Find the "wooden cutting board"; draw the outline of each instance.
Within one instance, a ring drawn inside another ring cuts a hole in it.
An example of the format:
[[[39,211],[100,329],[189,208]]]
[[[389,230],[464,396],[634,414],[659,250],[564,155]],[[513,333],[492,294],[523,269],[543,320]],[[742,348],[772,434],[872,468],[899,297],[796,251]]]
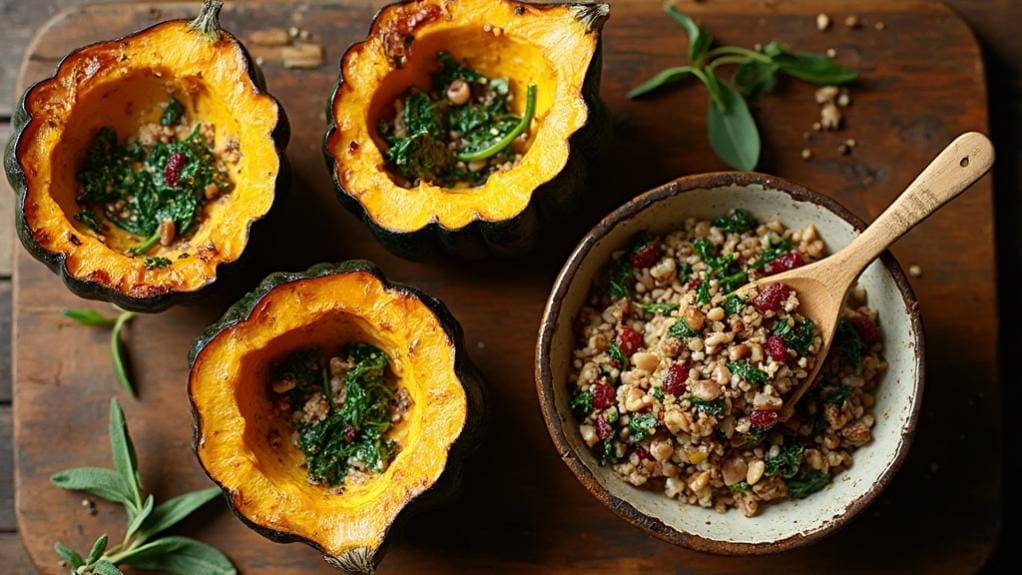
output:
[[[112,377],[105,331],[79,327],[60,317],[59,307],[89,305],[70,295],[56,277],[18,248],[14,289],[14,430],[19,531],[32,559],[43,573],[62,573],[51,547],[56,538],[82,551],[101,533],[121,534],[121,509],[101,502],[94,517],[80,505],[81,496],[51,487],[47,476],[68,466],[110,465],[105,432],[109,397],[120,395],[138,449],[144,486],[162,498],[209,484],[191,453],[191,420],[185,393],[187,349],[192,338],[246,288],[273,269],[299,270],[319,261],[364,257],[376,260],[393,279],[415,284],[445,301],[464,326],[472,356],[488,378],[493,417],[487,442],[467,468],[466,488],[457,501],[408,520],[381,566],[381,573],[701,573],[803,571],[844,573],[926,571],[961,573],[979,568],[1000,530],[1000,416],[991,184],[989,177],[900,242],[895,251],[903,265],[918,264],[925,273],[914,281],[926,322],[929,378],[916,442],[905,465],[887,492],[846,530],[817,545],[773,557],[738,559],[705,555],[670,546],[627,525],[589,496],[558,459],[538,413],[532,376],[533,347],[542,305],[558,268],[579,235],[546,241],[539,255],[518,261],[407,263],[384,253],[360,223],[337,205],[320,150],[326,99],[341,51],[364,35],[380,1],[347,0],[334,3],[231,3],[224,12],[224,24],[244,40],[259,29],[297,26],[325,47],[326,63],[315,70],[285,70],[278,50],[249,46],[263,61],[270,89],[283,103],[291,119],[294,184],[276,227],[250,247],[259,254],[239,285],[199,305],[137,319],[128,333],[141,394],[137,401],[123,396]],[[809,128],[819,115],[811,86],[788,81],[758,109],[766,151],[760,168],[830,194],[866,219],[874,218],[930,158],[959,132],[987,128],[986,90],[980,51],[968,27],[941,3],[912,0],[866,0],[855,4],[866,25],[856,31],[843,26],[847,3],[834,0],[683,2],[720,41],[745,45],[779,39],[801,50],[837,49],[838,60],[861,71],[843,132],[819,134]],[[661,68],[682,62],[685,40],[678,29],[651,0],[615,0],[605,34],[603,95],[614,114],[615,137],[593,193],[593,218],[641,191],[678,175],[724,168],[708,149],[705,132],[705,91],[690,84],[635,103],[624,99],[626,91]],[[192,15],[198,3],[85,7],[61,14],[40,31],[23,65],[22,86],[49,75],[58,59],[75,46],[137,30],[159,19]],[[218,503],[192,518],[181,530],[220,546],[246,574],[329,573],[316,552],[302,545],[275,545],[247,529]],[[828,11],[835,23],[827,33],[816,31],[815,16]],[[838,145],[850,137],[858,144],[849,156],[838,154]],[[806,146],[814,151],[808,162],[799,155]]]

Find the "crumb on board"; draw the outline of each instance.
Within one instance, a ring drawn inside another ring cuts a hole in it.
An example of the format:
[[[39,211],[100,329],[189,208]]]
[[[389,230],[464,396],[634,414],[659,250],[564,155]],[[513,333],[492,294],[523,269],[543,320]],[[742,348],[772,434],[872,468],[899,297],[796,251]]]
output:
[[[821,32],[826,30],[830,27],[831,23],[830,17],[825,13],[821,13],[816,16],[816,23],[817,29]]]
[[[910,276],[917,278],[921,277],[923,275],[923,271],[921,267],[916,264],[911,264],[908,269]]]
[[[837,53],[836,49],[832,48],[828,48],[825,52],[826,56],[830,58],[835,58],[837,54]]]
[[[297,43],[292,46],[287,46],[282,49],[283,64],[285,68],[292,69],[313,69],[322,66],[324,59],[324,50],[322,45],[315,43]]]
[[[844,23],[847,28],[854,29],[860,28],[862,25],[862,19],[856,15],[853,14],[846,17]]]
[[[275,47],[285,46],[291,44],[291,37],[287,29],[281,28],[269,28],[256,30],[249,34],[248,38],[251,43],[258,46]]]
[[[885,30],[886,26],[886,25],[884,21],[878,21],[874,24],[874,28],[879,31]]]
[[[801,158],[804,160],[808,160],[812,158],[812,153],[811,149],[807,148],[803,148],[801,151]]]

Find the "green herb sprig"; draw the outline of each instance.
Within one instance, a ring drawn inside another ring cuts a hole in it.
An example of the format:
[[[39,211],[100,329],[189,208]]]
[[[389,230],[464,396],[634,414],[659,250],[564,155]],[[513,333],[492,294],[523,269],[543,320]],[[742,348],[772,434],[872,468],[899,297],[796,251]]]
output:
[[[133,312],[121,310],[117,318],[107,318],[94,309],[86,308],[77,309],[71,308],[62,308],[60,313],[82,325],[93,327],[111,328],[110,346],[115,375],[120,385],[132,396],[136,395],[130,372],[127,350],[121,337],[121,333],[126,324],[137,315]]]
[[[628,93],[628,98],[638,98],[668,85],[677,83],[690,77],[696,77],[707,89],[712,100],[707,113],[708,133],[711,145],[719,158],[737,170],[753,170],[759,161],[761,144],[758,128],[745,98],[756,99],[773,90],[780,76],[785,75],[817,85],[845,84],[857,79],[857,73],[834,62],[824,55],[809,53],[792,53],[776,42],[772,42],[757,51],[731,45],[711,48],[713,43],[711,35],[675,6],[668,4],[664,9],[685,31],[689,39],[688,65],[666,68]],[[716,73],[718,68],[726,65],[738,66],[730,83],[718,80]]]
[[[122,542],[109,547],[108,535],[101,535],[85,557],[60,542],[55,543],[55,551],[70,566],[70,575],[120,575],[119,565],[129,565],[138,569],[159,570],[178,575],[235,575],[237,571],[229,559],[221,552],[208,544],[183,536],[158,536],[219,495],[221,491],[216,487],[185,493],[157,505],[152,494],[143,497],[136,455],[123,412],[115,399],[111,399],[109,434],[114,468],[83,467],[64,470],[53,475],[50,482],[63,489],[81,491],[123,505],[127,514],[127,524]]]

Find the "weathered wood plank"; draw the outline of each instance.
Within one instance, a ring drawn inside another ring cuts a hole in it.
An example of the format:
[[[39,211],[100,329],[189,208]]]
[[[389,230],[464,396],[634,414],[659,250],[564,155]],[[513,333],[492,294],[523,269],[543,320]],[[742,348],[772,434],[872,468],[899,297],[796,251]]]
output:
[[[13,473],[0,473],[0,533],[16,531],[16,524],[14,510],[14,498]],[[12,447],[12,418],[10,405],[0,405],[0,470],[7,470],[13,468]]]
[[[11,326],[12,310],[11,285],[9,281],[0,281],[0,405],[8,405],[11,400],[11,356],[9,352],[11,348]],[[0,474],[4,473],[9,469],[0,465]]]
[[[14,209],[15,197],[5,176],[0,181],[0,279],[6,279],[10,277],[13,264],[13,247],[16,242],[14,230]],[[10,123],[0,123],[0,145],[6,145],[11,130]]]
[[[494,416],[487,445],[469,466],[466,492],[453,504],[411,519],[383,565],[382,573],[659,572],[668,564],[678,573],[768,572],[780,569],[845,573],[922,570],[952,573],[971,571],[981,565],[1000,524],[1000,431],[990,189],[989,178],[906,238],[896,250],[903,263],[920,263],[926,274],[915,281],[927,323],[930,379],[917,440],[904,469],[877,503],[845,531],[816,546],[775,557],[735,560],[698,554],[669,546],[625,525],[584,493],[553,452],[536,409],[532,380],[532,350],[536,324],[549,285],[571,241],[551,242],[544,253],[527,262],[423,265],[404,263],[382,252],[360,224],[337,207],[319,150],[323,105],[341,50],[363,34],[377,1],[322,5],[227,7],[224,21],[243,38],[253,29],[297,25],[325,44],[329,62],[316,71],[286,71],[269,54],[264,68],[271,88],[290,113],[295,136],[289,151],[299,188],[269,243],[253,245],[262,254],[248,275],[251,280],[274,268],[297,269],[315,261],[357,256],[375,258],[394,279],[412,282],[446,301],[463,324],[476,360],[489,379]],[[721,41],[745,44],[779,38],[808,51],[837,47],[840,59],[863,70],[845,132],[813,136],[814,161],[801,161],[802,135],[817,114],[810,87],[791,82],[757,111],[769,150],[761,168],[831,194],[860,214],[873,217],[955,133],[987,127],[982,66],[970,32],[938,4],[929,2],[873,0],[857,4],[858,14],[885,20],[886,29],[816,31],[812,20],[821,7],[835,17],[848,11],[843,3],[798,1],[771,3],[752,1],[687,4]],[[121,529],[121,513],[110,505],[91,518],[78,505],[80,498],[49,486],[47,475],[69,465],[106,465],[110,454],[101,444],[109,395],[116,393],[107,358],[105,334],[72,325],[56,314],[61,305],[80,305],[49,272],[18,249],[16,303],[15,429],[19,483],[17,510],[27,546],[43,573],[57,573],[50,550],[54,537],[84,548],[101,532]],[[679,63],[683,39],[655,2],[620,0],[606,32],[604,96],[617,118],[616,138],[592,202],[605,208],[673,176],[722,167],[705,145],[704,93],[690,85],[635,103],[623,98],[627,89],[661,67]],[[195,306],[137,320],[129,335],[140,376],[141,402],[124,399],[147,486],[162,497],[208,484],[190,454],[184,356],[191,337],[222,310],[229,298],[222,296]],[[246,573],[328,573],[312,550],[269,544],[219,509],[210,509],[185,528],[225,549]],[[152,20],[146,8],[95,8],[58,20],[38,45],[25,80],[40,78],[69,47],[136,28]],[[839,156],[836,144],[851,136],[860,142],[852,156]],[[924,522],[938,499],[944,521]],[[528,478],[508,471],[508,462],[528,465]],[[179,15],[194,8],[166,6],[164,15]],[[970,465],[957,465],[961,450],[970,452]]]
[[[3,568],[5,575],[38,575],[38,572],[29,560],[27,555],[16,533],[0,533],[0,558],[3,562]],[[55,568],[58,559],[54,556],[53,561]]]

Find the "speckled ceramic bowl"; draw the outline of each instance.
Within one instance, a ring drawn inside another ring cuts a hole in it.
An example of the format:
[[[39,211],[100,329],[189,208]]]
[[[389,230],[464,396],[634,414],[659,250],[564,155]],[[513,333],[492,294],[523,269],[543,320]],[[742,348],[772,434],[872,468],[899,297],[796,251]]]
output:
[[[666,541],[698,550],[726,554],[761,554],[778,552],[814,542],[839,529],[871,503],[889,482],[907,454],[920,406],[923,384],[923,333],[918,304],[901,269],[889,252],[868,267],[859,281],[868,291],[868,303],[879,311],[885,356],[890,366],[876,390],[874,440],[854,453],[853,468],[838,474],[830,487],[805,499],[765,505],[758,516],[749,519],[736,509],[722,514],[665,497],[660,491],[633,487],[618,478],[609,467],[601,467],[582,441],[569,406],[568,380],[574,343],[573,320],[583,304],[591,284],[614,250],[621,248],[632,234],[644,228],[658,233],[675,229],[689,216],[711,219],[736,207],[743,207],[761,220],[776,218],[792,228],[815,224],[831,251],[848,244],[864,226],[862,221],[833,200],[776,177],[757,174],[727,172],[684,177],[639,196],[603,219],[577,246],[557,278],[544,313],[537,346],[536,375],[540,404],[551,436],[561,457],[585,488],[620,517]]]

